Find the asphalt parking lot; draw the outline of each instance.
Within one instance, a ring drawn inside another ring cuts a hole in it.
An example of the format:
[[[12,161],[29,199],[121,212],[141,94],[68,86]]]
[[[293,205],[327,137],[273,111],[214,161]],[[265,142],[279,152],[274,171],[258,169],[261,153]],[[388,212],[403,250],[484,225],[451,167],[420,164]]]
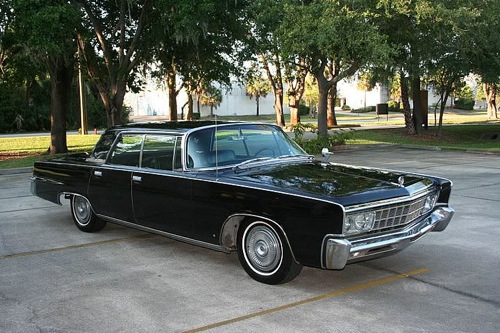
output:
[[[349,150],[334,155],[333,161],[410,171],[447,177],[454,182],[451,204],[456,210],[455,216],[446,231],[431,233],[412,246],[395,256],[350,265],[342,271],[329,271],[307,268],[293,281],[285,285],[271,286],[258,283],[248,277],[239,264],[236,253],[228,255],[110,224],[100,233],[90,234],[81,232],[73,225],[68,205],[60,207],[30,195],[28,173],[0,175],[0,332],[183,332],[188,331],[235,332],[500,332],[500,219],[498,214],[500,202],[500,156],[446,151],[433,151],[386,147],[371,149]]]

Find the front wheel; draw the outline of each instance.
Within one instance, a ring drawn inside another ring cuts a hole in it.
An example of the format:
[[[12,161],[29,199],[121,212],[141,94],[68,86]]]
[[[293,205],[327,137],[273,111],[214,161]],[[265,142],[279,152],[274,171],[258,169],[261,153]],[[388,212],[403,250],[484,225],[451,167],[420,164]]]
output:
[[[93,211],[90,203],[87,198],[77,195],[73,195],[71,198],[71,210],[74,221],[76,225],[81,231],[88,232],[96,232],[101,230],[106,226],[106,222],[97,217]]]
[[[247,274],[257,281],[268,284],[280,284],[293,280],[300,272],[303,266],[296,262],[287,243],[283,242],[284,237],[280,236],[281,232],[277,231],[271,224],[263,221],[252,221],[242,226],[238,233],[238,255],[240,262]]]

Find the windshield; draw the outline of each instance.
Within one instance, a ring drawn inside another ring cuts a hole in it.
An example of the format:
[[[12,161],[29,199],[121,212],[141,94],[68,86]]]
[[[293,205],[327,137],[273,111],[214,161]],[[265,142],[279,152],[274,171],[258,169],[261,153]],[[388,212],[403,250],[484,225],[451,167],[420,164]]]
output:
[[[272,158],[286,156],[306,155],[306,153],[277,126],[262,124],[236,124],[232,125],[226,125],[199,130],[189,135],[187,143],[187,168],[207,168],[221,166],[235,165],[250,160],[260,158]]]

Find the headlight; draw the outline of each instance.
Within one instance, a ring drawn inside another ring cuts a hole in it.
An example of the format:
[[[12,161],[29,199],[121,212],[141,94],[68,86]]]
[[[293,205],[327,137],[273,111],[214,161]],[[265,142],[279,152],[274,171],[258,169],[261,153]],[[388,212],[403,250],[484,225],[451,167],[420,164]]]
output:
[[[343,229],[343,233],[346,235],[361,233],[370,231],[373,227],[375,219],[375,211],[367,211],[365,212],[347,214],[344,223]]]
[[[437,199],[437,194],[432,194],[425,199],[423,209],[423,213],[426,213],[433,209]]]

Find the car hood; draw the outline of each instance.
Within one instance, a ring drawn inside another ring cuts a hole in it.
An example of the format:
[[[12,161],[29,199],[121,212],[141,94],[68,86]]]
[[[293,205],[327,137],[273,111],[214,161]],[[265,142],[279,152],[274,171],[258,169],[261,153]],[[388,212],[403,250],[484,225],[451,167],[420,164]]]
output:
[[[377,169],[314,161],[312,162],[283,165],[275,165],[271,167],[259,167],[232,174],[229,178],[235,178],[246,183],[250,186],[257,186],[279,191],[284,191],[292,194],[309,196],[339,203],[345,206],[414,195],[427,190],[434,185],[433,179],[413,174]]]

